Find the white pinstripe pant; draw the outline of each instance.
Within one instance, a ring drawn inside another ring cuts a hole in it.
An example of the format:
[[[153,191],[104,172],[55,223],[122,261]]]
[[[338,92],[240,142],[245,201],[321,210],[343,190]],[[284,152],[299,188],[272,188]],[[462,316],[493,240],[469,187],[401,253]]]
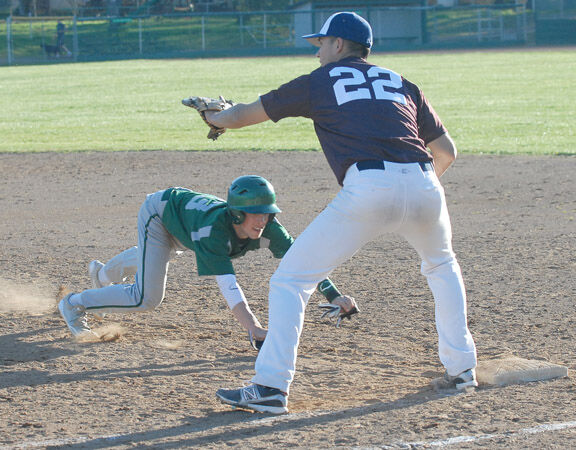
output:
[[[164,297],[169,262],[175,255],[176,251],[183,250],[180,243],[163,227],[161,218],[166,202],[161,200],[164,191],[160,191],[153,194],[149,194],[140,209],[138,216],[138,245],[130,248],[113,257],[102,269],[111,282],[118,283],[103,288],[86,290],[79,294],[80,298],[76,297],[71,301],[85,306],[89,312],[108,313],[138,312],[154,309],[161,303]],[[136,274],[134,284],[122,284],[125,278]]]

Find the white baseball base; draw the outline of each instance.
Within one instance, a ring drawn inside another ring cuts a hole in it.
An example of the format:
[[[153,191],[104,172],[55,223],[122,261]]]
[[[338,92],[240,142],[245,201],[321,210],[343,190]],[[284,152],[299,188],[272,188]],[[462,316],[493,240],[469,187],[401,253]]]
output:
[[[568,376],[568,368],[542,360],[530,360],[512,356],[508,357],[483,361],[479,361],[476,371],[478,382],[481,384],[485,384],[502,386],[526,382],[541,381]]]

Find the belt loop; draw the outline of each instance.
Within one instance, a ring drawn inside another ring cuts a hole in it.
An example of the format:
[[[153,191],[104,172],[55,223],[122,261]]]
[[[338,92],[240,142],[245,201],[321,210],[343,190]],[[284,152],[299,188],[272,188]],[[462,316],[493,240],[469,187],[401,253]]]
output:
[[[433,165],[431,162],[419,162],[420,168],[421,166],[422,171],[426,172],[427,171],[432,171],[434,170]]]
[[[356,162],[356,166],[359,171],[368,170],[385,170],[385,165],[384,161],[380,160],[367,160],[363,161]]]

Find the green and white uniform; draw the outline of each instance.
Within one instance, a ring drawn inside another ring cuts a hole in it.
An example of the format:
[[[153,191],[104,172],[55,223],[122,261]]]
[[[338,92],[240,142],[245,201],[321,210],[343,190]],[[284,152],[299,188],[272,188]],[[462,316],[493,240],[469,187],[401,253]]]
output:
[[[183,188],[170,188],[147,196],[138,214],[138,245],[126,250],[109,260],[99,272],[100,281],[105,287],[98,289],[90,289],[70,297],[70,303],[83,305],[88,311],[102,313],[127,312],[151,310],[159,305],[164,297],[169,262],[176,254],[189,249],[195,252],[198,276],[215,276],[219,286],[230,308],[246,300],[236,279],[232,260],[244,255],[249,251],[267,247],[275,258],[282,258],[295,240],[275,218],[268,223],[259,239],[240,239],[236,234],[226,201],[214,196],[196,192]],[[340,294],[329,280],[324,280],[319,286],[324,296],[330,300]],[[122,284],[126,279],[135,274],[135,282],[131,284]]]
[[[186,189],[178,188],[172,188],[165,191],[162,199],[167,201],[162,220],[165,227],[183,246],[194,251],[196,255],[198,275],[214,275],[235,274],[231,259],[241,257],[249,251],[268,247],[275,258],[282,258],[294,240],[279,222],[274,219],[266,226],[260,239],[239,239],[233,229],[231,216],[228,214],[226,201],[211,195],[197,193]]]

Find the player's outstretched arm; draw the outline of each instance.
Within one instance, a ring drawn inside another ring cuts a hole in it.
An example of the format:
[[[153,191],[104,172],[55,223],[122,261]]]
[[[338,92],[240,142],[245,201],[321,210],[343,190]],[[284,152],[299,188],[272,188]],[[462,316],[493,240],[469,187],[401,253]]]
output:
[[[264,340],[266,335],[266,331],[251,311],[243,292],[237,281],[235,274],[226,274],[224,275],[217,275],[216,279],[222,294],[225,298],[227,303],[233,314],[240,324],[257,340]]]
[[[265,339],[267,333],[266,329],[263,328],[258,320],[252,312],[248,304],[243,302],[236,305],[232,310],[232,312],[236,318],[247,331],[253,336],[255,340],[262,341]]]
[[[456,159],[457,153],[456,147],[451,137],[448,133],[444,134],[427,145],[431,152],[433,157],[435,170],[437,176],[440,177]]]
[[[259,98],[257,101],[249,104],[238,103],[232,107],[222,111],[206,111],[206,119],[211,123],[217,127],[235,129],[252,125],[269,120],[269,118]]]

